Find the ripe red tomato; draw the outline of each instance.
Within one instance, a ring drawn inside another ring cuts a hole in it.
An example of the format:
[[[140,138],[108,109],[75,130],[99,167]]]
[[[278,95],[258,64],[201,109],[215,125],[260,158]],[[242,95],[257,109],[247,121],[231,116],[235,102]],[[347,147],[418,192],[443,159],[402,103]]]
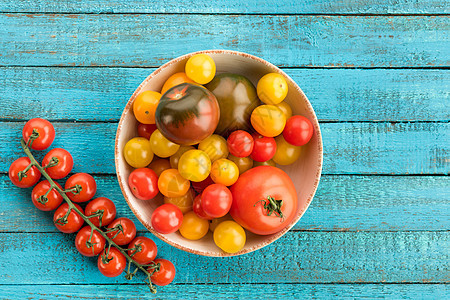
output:
[[[53,125],[48,121],[44,119],[39,118],[35,118],[29,120],[24,126],[22,133],[23,139],[27,144],[29,139],[33,133],[33,129],[39,136],[31,142],[31,148],[35,150],[42,150],[46,149],[51,145],[54,140],[55,136],[55,131]]]
[[[259,166],[249,170],[240,176],[237,182],[230,188],[233,196],[233,202],[230,211],[231,215],[235,221],[248,230],[256,234],[263,235],[267,235],[275,233],[283,229],[290,224],[296,213],[298,202],[297,195],[294,184],[290,178],[285,172],[278,168],[270,166]]]
[[[55,166],[46,168],[47,174],[53,179],[59,179],[63,178],[69,174],[73,167],[74,162],[72,157],[70,153],[64,149],[60,148],[56,148],[49,151],[44,157],[42,164],[43,167],[47,166],[51,161],[57,163]]]
[[[26,188],[30,187],[34,185],[40,180],[41,174],[37,168],[33,166],[29,169],[21,179],[19,179],[19,173],[26,169],[31,162],[28,157],[20,157],[12,163],[9,169],[9,177],[13,184],[20,188]]]
[[[232,195],[229,189],[225,185],[221,184],[212,184],[206,188],[203,192],[201,196],[201,205],[203,210],[205,214],[213,218],[219,218],[225,215],[229,212],[232,202]]]
[[[93,231],[92,238],[91,235],[91,226],[84,226],[77,234],[75,240],[75,245],[77,249],[82,255],[90,257],[95,256],[101,253],[105,246],[106,241],[104,237],[96,230]]]
[[[109,225],[114,219],[116,215],[116,208],[113,202],[109,199],[105,197],[98,197],[88,203],[85,209],[85,215],[90,216],[99,212],[102,214],[101,219],[101,225],[100,222],[100,216],[91,218],[90,219],[91,222],[98,227],[105,226]]]
[[[212,220],[213,218],[205,213],[202,207],[201,201],[202,195],[200,194],[196,196],[193,202],[193,206],[192,209],[197,216],[203,219],[208,220]]]
[[[286,141],[290,144],[296,146],[302,146],[309,142],[313,134],[314,129],[312,123],[304,116],[297,115],[291,117],[287,120],[286,125],[283,131],[283,136]]]
[[[169,261],[165,259],[157,259],[153,262],[156,264],[159,264],[159,270],[158,270],[151,275],[151,282],[156,285],[160,286],[164,286],[170,284],[174,279],[176,272],[174,265]],[[150,266],[147,271],[151,273],[154,269]]]
[[[138,168],[131,172],[128,178],[128,183],[130,188],[132,192],[135,197],[141,200],[151,200],[157,195],[159,191],[158,186],[158,177],[155,171],[151,169],[147,168]]]
[[[65,189],[67,190],[74,187],[79,186],[81,189],[79,193],[73,192],[67,192],[66,194],[72,201],[77,202],[84,202],[88,201],[95,195],[97,187],[95,180],[92,176],[86,173],[77,173],[68,178],[65,184]]]
[[[151,134],[157,129],[156,124],[148,124],[138,123],[138,128],[137,126],[138,134],[139,136],[148,139],[150,139]]]
[[[149,238],[142,236],[138,236],[129,244],[127,248],[130,249],[137,247],[137,250],[128,250],[128,255],[130,255],[134,260],[140,264],[144,265],[148,264],[153,261],[156,257],[157,253],[157,247],[154,241]]]
[[[168,203],[160,206],[154,210],[151,217],[151,221],[153,229],[159,233],[165,234],[169,234],[177,231],[181,224],[183,219],[183,215],[181,211],[177,206],[173,204]]]
[[[77,213],[72,209],[66,220],[62,219],[65,216],[69,209],[69,205],[67,203],[63,203],[55,212],[53,217],[53,221],[56,227],[59,230],[64,233],[73,233],[79,230],[82,226],[84,222],[83,218]],[[75,204],[79,211],[84,214],[83,209],[77,204]]]
[[[127,265],[127,261],[125,257],[119,250],[114,247],[110,247],[108,258],[106,255],[107,250],[106,248],[98,258],[98,269],[104,276],[109,277],[117,277],[123,272]]]
[[[114,220],[107,226],[107,230],[110,230],[114,228],[117,229],[108,233],[107,232],[108,237],[112,239],[119,246],[128,244],[135,238],[136,234],[136,228],[134,222],[129,219],[125,217],[121,217]]]
[[[63,202],[63,197],[58,193],[56,189],[52,189],[46,196],[46,194],[51,187],[49,181],[45,180],[39,183],[33,188],[31,196],[33,204],[39,209],[43,211],[50,211],[55,209]],[[61,189],[63,188],[56,182],[54,183]]]
[[[228,149],[231,154],[237,157],[244,157],[249,156],[252,152],[254,146],[254,142],[253,137],[247,132],[242,130],[238,130],[231,133],[227,140]]]
[[[253,150],[250,156],[254,161],[260,162],[264,162],[269,160],[272,159],[276,152],[277,147],[275,139],[272,137],[266,137],[258,134],[254,134],[256,135],[253,135],[254,141],[254,145]]]
[[[193,189],[198,193],[202,193],[205,188],[210,185],[214,183],[214,182],[209,175],[205,180],[198,182],[191,182],[192,186]]]

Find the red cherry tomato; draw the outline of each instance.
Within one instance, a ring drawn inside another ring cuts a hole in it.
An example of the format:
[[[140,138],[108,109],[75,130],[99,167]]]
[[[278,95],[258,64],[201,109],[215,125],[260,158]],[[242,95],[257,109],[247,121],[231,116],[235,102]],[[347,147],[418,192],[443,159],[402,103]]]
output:
[[[252,152],[254,146],[254,142],[253,137],[247,132],[242,130],[238,130],[231,133],[227,140],[228,149],[231,154],[237,157],[244,157],[249,156]]]
[[[193,189],[198,193],[202,193],[205,188],[210,185],[214,183],[214,182],[209,175],[205,180],[198,182],[191,182],[192,186]]]
[[[171,233],[176,232],[181,225],[183,219],[183,215],[181,211],[178,207],[173,204],[168,203],[160,206],[154,210],[151,219],[152,226],[157,233],[167,234]]]
[[[9,177],[13,184],[20,188],[26,188],[30,187],[34,185],[40,180],[41,174],[38,169],[34,166],[29,169],[25,174],[26,175],[19,180],[19,173],[27,168],[31,161],[28,157],[21,157],[14,161],[11,165],[9,169]]]
[[[66,194],[72,201],[77,202],[84,202],[88,201],[95,195],[97,187],[95,180],[92,176],[86,173],[77,173],[68,178],[65,184],[65,190],[78,186],[82,189],[80,191],[77,195],[76,192],[67,192]]]
[[[260,162],[264,162],[269,160],[272,159],[276,152],[277,147],[275,139],[272,137],[266,137],[258,134],[254,134],[256,135],[253,135],[254,141],[254,145],[253,150],[250,156],[254,161]]]
[[[130,188],[132,192],[135,197],[141,200],[150,200],[154,198],[159,192],[158,185],[158,177],[155,171],[151,169],[147,168],[138,168],[131,172],[128,178],[128,183]]]
[[[114,247],[110,247],[108,258],[106,258],[107,249],[106,248],[98,258],[98,269],[104,276],[109,277],[117,277],[123,272],[127,265],[127,261],[125,257],[119,250]]]
[[[137,128],[138,132],[138,135],[147,139],[150,139],[151,134],[157,129],[156,124],[147,124],[139,123]]]
[[[263,235],[275,234],[289,225],[297,212],[298,199],[294,184],[290,178],[285,172],[278,168],[270,166],[259,166],[249,170],[241,175],[235,184],[230,188],[233,196],[233,203],[230,210],[230,214],[236,222],[248,230],[256,234]]]
[[[160,286],[164,286],[170,284],[174,279],[176,272],[174,265],[169,261],[165,259],[157,259],[153,262],[156,264],[159,264],[159,270],[158,270],[151,275],[151,282],[156,285]],[[153,268],[149,266],[148,271],[149,273],[153,272]]]
[[[51,145],[54,140],[55,136],[55,131],[53,125],[48,121],[44,119],[39,118],[35,118],[28,121],[24,126],[22,133],[23,139],[27,143],[34,130],[37,132],[38,136],[37,138],[33,140],[31,144],[31,148],[35,150],[42,150],[47,149]]]
[[[296,146],[303,146],[309,142],[313,134],[314,129],[312,123],[304,116],[297,115],[289,118],[286,123],[285,127],[283,131],[283,136],[286,141],[290,144]]]
[[[130,249],[137,247],[137,250],[128,250],[128,255],[130,255],[134,260],[140,264],[144,265],[148,264],[153,261],[156,257],[157,253],[157,247],[154,241],[149,238],[143,236],[139,236],[134,239],[128,246],[127,248]]]
[[[116,229],[114,231],[107,233],[108,237],[112,239],[119,246],[128,244],[135,238],[136,234],[136,228],[134,222],[129,219],[125,217],[121,217],[114,220],[107,226],[107,230]]]
[[[60,148],[56,148],[49,151],[44,157],[42,164],[43,167],[47,166],[51,161],[57,163],[55,166],[46,168],[46,171],[51,178],[56,179],[60,179],[65,177],[69,174],[73,167],[74,162],[72,157],[70,153],[64,149]]]
[[[197,216],[203,219],[208,220],[212,220],[213,218],[205,213],[202,207],[201,201],[202,195],[200,194],[196,196],[193,202],[193,206],[192,209]]]
[[[213,218],[219,218],[226,215],[229,211],[232,204],[232,195],[229,189],[225,185],[221,184],[212,184],[206,188],[203,192],[201,196],[201,205],[203,210],[205,214]]]
[[[55,212],[53,217],[53,221],[56,227],[59,230],[64,233],[73,233],[78,231],[82,226],[84,222],[83,218],[77,213],[72,209],[68,216],[66,220],[62,219],[65,216],[69,209],[69,205],[67,203],[63,203]],[[80,212],[84,214],[83,210],[78,204],[74,204]]]
[[[98,197],[88,203],[85,209],[85,215],[90,216],[99,212],[102,214],[101,219],[101,225],[100,222],[100,216],[91,218],[90,219],[91,222],[98,227],[105,226],[109,225],[114,219],[116,215],[116,208],[113,202],[109,199],[105,197]]]
[[[91,226],[84,226],[77,234],[75,240],[75,245],[77,249],[82,255],[90,257],[95,256],[101,253],[105,246],[106,241],[104,237],[96,230],[93,231],[92,238],[91,235]]]
[[[46,196],[46,194],[51,187],[49,181],[45,180],[39,183],[33,188],[31,196],[33,204],[39,209],[43,211],[50,211],[55,209],[63,202],[63,197],[58,193],[56,189],[52,189]],[[63,188],[56,182],[54,183],[61,189]]]

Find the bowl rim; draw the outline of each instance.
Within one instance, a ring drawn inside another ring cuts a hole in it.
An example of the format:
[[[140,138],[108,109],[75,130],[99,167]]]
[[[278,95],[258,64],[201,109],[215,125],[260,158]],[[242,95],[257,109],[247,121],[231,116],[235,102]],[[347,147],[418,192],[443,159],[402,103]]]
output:
[[[295,225],[301,218],[309,207],[316,192],[320,181],[323,164],[323,145],[321,133],[318,120],[314,110],[309,100],[297,83],[281,69],[269,62],[256,56],[247,53],[231,50],[215,49],[213,50],[206,50],[191,52],[175,58],[163,64],[150,74],[136,89],[130,97],[123,110],[116,130],[114,158],[115,162],[116,174],[122,193],[128,205],[138,220],[154,235],[171,246],[187,252],[199,255],[211,257],[222,257],[237,256],[255,251],[269,245],[281,237]],[[304,98],[306,102],[307,109],[312,117],[312,121],[318,140],[317,148],[318,152],[318,168],[316,174],[316,178],[314,182],[313,190],[307,199],[305,207],[296,214],[290,224],[280,231],[272,235],[264,241],[249,248],[245,248],[238,252],[234,253],[201,251],[184,246],[176,242],[169,240],[166,236],[155,231],[147,221],[145,221],[141,213],[133,207],[124,189],[122,176],[119,172],[119,150],[118,145],[119,135],[125,118],[125,114],[129,111],[132,104],[132,100],[140,93],[142,88],[152,79],[169,66],[184,60],[196,54],[224,54],[240,56],[254,60],[265,65],[284,76]]]

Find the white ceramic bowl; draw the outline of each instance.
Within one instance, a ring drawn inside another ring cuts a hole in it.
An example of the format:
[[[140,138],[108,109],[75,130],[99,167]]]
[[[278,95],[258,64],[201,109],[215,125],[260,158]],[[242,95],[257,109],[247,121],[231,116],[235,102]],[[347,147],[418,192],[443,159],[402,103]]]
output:
[[[321,173],[323,152],[321,136],[318,121],[310,103],[298,85],[287,75],[277,67],[260,58],[244,53],[225,50],[209,50],[187,54],[172,60],[160,67],[146,78],[135,91],[126,105],[121,117],[117,131],[115,145],[115,163],[118,180],[125,199],[133,212],[146,228],[162,240],[175,247],[191,253],[207,256],[230,256],[248,253],[266,246],[282,236],[293,227],[305,212],[312,200],[318,186]],[[247,241],[244,248],[240,252],[232,254],[224,252],[214,244],[211,232],[201,239],[196,241],[186,240],[178,232],[166,235],[157,233],[152,227],[151,222],[152,211],[164,202],[161,196],[149,201],[143,201],[134,197],[127,183],[128,177],[133,168],[128,165],[123,157],[123,149],[126,142],[137,135],[137,122],[132,111],[132,104],[137,95],[146,90],[160,91],[165,81],[174,73],[184,71],[185,63],[190,56],[200,53],[205,53],[211,56],[216,63],[217,73],[231,72],[246,76],[255,86],[260,78],[267,73],[274,72],[282,74],[288,82],[288,94],[285,100],[291,106],[294,115],[302,115],[308,118],[314,126],[314,133],[310,142],[304,146],[303,152],[299,160],[295,164],[280,167],[290,176],[294,183],[298,194],[298,206],[296,215],[291,223],[283,230],[275,234],[264,236],[260,236],[247,232]]]

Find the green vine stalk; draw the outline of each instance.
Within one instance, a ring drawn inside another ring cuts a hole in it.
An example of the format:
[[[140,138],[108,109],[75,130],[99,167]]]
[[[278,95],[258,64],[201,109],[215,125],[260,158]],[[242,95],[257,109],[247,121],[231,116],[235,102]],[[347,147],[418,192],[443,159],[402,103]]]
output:
[[[67,217],[70,213],[73,210],[82,217],[82,218],[91,228],[91,235],[88,242],[91,240],[94,230],[102,235],[108,243],[108,248],[106,258],[109,256],[109,249],[113,246],[123,254],[128,259],[128,267],[125,278],[131,280],[138,270],[140,270],[147,276],[148,282],[146,282],[152,293],[156,293],[157,291],[155,286],[151,282],[151,277],[153,273],[158,271],[160,267],[160,264],[151,263],[148,265],[142,265],[136,262],[132,257],[139,249],[141,245],[137,245],[136,251],[130,256],[127,251],[133,249],[125,249],[116,244],[112,239],[108,237],[107,233],[115,231],[118,231],[116,235],[120,232],[120,228],[114,228],[106,232],[103,231],[91,222],[89,218],[100,216],[98,215],[86,216],[76,207],[66,194],[67,191],[61,189],[46,172],[45,169],[50,166],[46,166],[42,167],[36,160],[31,152],[29,147],[30,141],[27,143],[21,138],[21,145],[23,150],[30,160],[30,164],[26,169],[22,171],[24,175],[33,165],[37,168],[43,176],[47,179],[51,186],[49,190],[55,189],[63,198],[69,207],[65,217]],[[137,268],[132,272],[130,272],[130,267],[133,263]],[[51,163],[53,167],[57,162],[52,159]],[[152,272],[147,271],[146,267],[152,268]]]

